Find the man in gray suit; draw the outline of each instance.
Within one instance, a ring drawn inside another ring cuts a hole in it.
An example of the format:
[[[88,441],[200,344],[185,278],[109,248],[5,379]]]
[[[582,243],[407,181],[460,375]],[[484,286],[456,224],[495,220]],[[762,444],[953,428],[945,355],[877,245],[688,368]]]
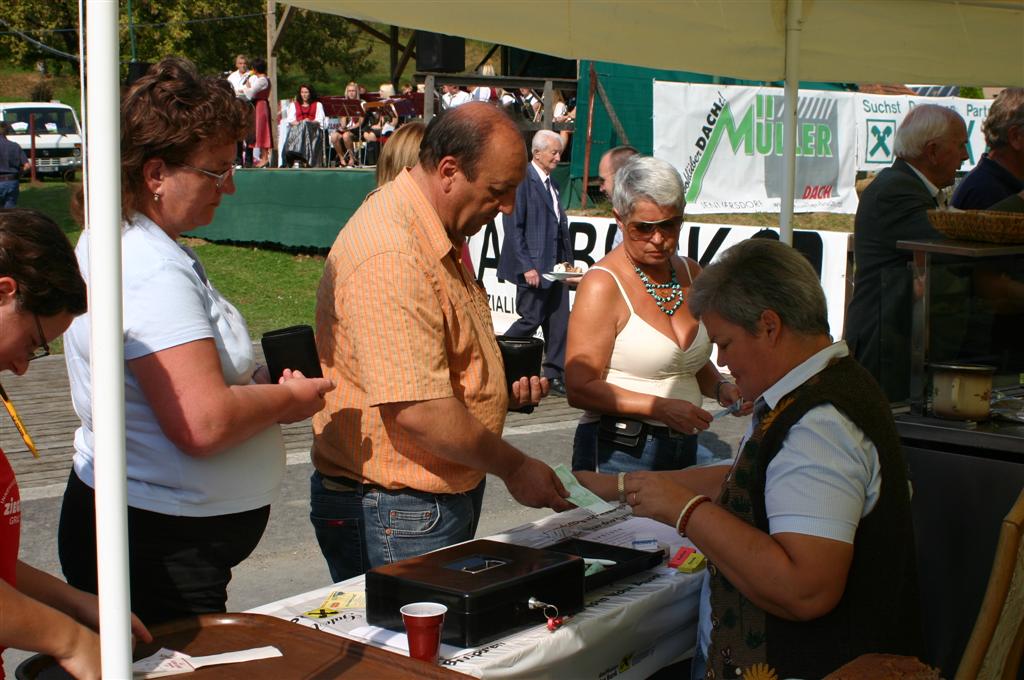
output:
[[[855,219],[855,252],[856,270],[853,298],[847,311],[845,338],[854,357],[875,376],[892,402],[906,399],[909,392],[910,338],[913,285],[909,264],[911,260],[910,252],[895,247],[898,240],[941,238],[928,221],[927,212],[943,203],[942,189],[953,184],[956,172],[966,158],[967,131],[964,121],[955,111],[936,105],[917,105],[904,119],[895,135],[894,150],[897,158],[891,167],[882,171],[863,192]]]
[[[564,359],[569,310],[568,288],[563,282],[545,280],[541,274],[551,271],[556,263],[573,262],[567,217],[559,202],[559,187],[550,175],[559,162],[562,149],[561,137],[549,129],[536,132],[531,145],[533,161],[527,166],[526,177],[517,189],[513,214],[505,218],[504,240],[499,258],[498,277],[517,283],[516,310],[520,317],[505,333],[510,336],[531,338],[539,327],[543,330],[545,349],[543,373],[550,381],[550,392],[564,396]]]

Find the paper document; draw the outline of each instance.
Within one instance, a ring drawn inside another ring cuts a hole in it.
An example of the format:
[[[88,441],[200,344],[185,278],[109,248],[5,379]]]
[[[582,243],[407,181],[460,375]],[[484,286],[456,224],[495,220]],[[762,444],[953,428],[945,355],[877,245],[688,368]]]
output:
[[[243,662],[283,656],[279,649],[272,646],[263,647],[211,655],[194,657],[166,648],[162,648],[154,654],[133,663],[133,678],[137,680],[161,677],[190,672],[202,667],[208,666]]]
[[[729,406],[713,414],[713,421],[723,416],[731,414],[736,412],[740,410],[744,402],[741,399],[734,402]]]
[[[582,486],[570,470],[566,468],[562,463],[554,467],[555,472],[570,495],[567,500],[578,507],[585,509],[595,514],[599,514],[613,510],[617,507],[605,501],[589,490]]]

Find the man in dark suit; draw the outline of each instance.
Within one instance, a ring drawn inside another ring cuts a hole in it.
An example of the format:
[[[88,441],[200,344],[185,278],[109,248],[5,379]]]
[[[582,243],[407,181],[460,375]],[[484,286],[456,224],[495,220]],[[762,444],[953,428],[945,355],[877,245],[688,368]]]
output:
[[[953,184],[956,172],[966,158],[967,131],[963,120],[955,111],[936,105],[918,105],[906,116],[896,134],[894,148],[897,158],[891,167],[882,171],[863,192],[855,219],[855,252],[856,270],[853,298],[847,311],[845,338],[854,357],[875,376],[892,402],[906,399],[909,391],[910,340],[912,305],[915,293],[910,269],[911,253],[895,247],[898,240],[940,238],[928,220],[927,211],[944,204],[942,189]]]
[[[564,359],[569,309],[568,289],[565,283],[543,279],[542,274],[553,270],[556,263],[573,261],[567,217],[559,202],[559,188],[550,175],[560,160],[562,145],[560,136],[548,129],[536,132],[532,142],[532,161],[527,167],[526,177],[517,190],[513,214],[505,219],[504,240],[499,260],[498,277],[517,283],[516,309],[520,317],[505,333],[510,336],[532,337],[538,328],[542,329],[545,341],[544,376],[549,378],[551,393],[564,395]]]

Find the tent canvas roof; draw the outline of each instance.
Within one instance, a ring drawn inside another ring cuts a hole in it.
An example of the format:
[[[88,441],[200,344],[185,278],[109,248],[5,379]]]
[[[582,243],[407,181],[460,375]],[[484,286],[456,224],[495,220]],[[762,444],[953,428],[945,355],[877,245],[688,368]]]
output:
[[[900,82],[946,84],[1024,86],[1024,3],[1016,0],[660,0],[404,0],[287,0],[286,4],[348,17],[482,40],[568,58],[585,58],[640,66],[685,70],[753,80],[780,81],[786,78],[786,12],[790,2],[801,11],[798,78],[802,80],[853,82]]]

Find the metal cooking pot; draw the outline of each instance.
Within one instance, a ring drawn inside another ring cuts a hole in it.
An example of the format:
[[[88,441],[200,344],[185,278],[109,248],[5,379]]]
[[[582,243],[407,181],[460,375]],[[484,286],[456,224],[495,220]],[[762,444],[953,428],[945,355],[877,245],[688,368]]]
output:
[[[990,397],[995,367],[986,365],[960,364],[930,364],[932,379],[932,412],[939,417],[960,420],[987,420],[990,414]]]

